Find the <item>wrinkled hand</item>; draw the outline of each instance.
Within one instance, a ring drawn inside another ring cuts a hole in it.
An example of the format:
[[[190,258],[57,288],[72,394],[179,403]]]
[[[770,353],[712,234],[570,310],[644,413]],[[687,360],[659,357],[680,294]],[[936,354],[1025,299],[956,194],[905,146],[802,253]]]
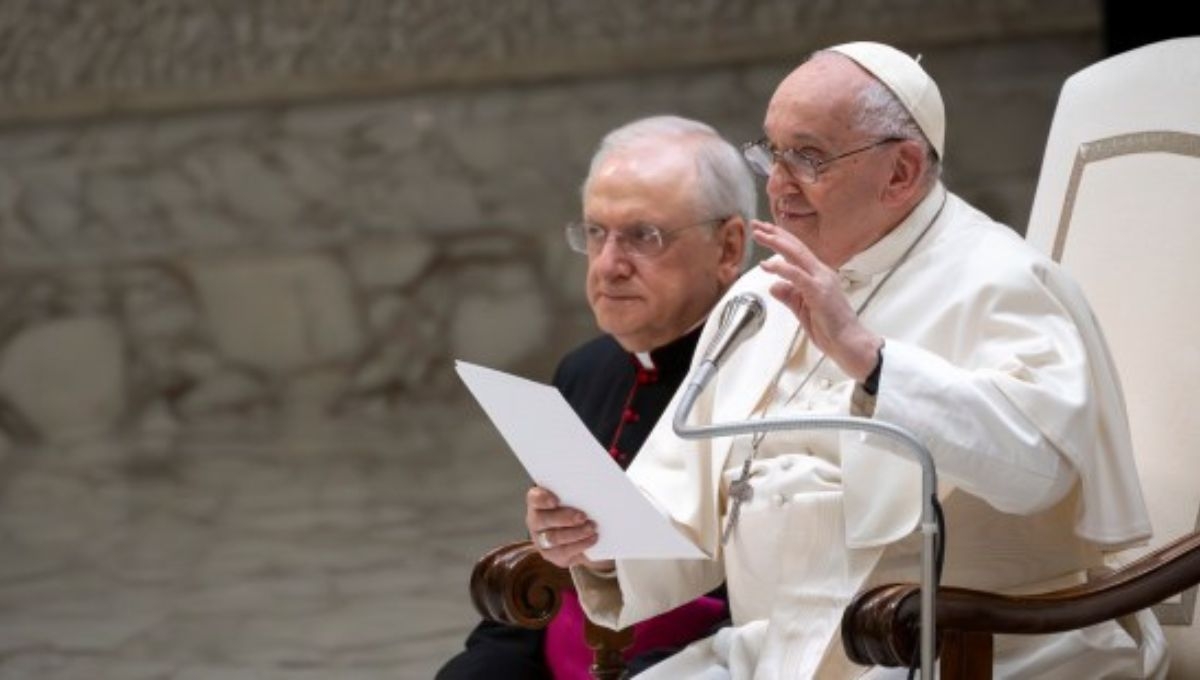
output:
[[[598,541],[595,524],[582,511],[561,505],[557,497],[547,489],[535,485],[526,493],[526,525],[533,542],[544,559],[555,565],[563,568],[579,565],[598,570],[612,569],[612,562],[591,562],[582,553]]]
[[[780,255],[782,260],[771,259],[762,263],[762,269],[780,278],[769,287],[771,295],[792,310],[815,345],[852,378],[862,381],[874,370],[883,339],[861,323],[841,288],[837,272],[823,263],[796,237],[784,229],[771,223],[756,220],[752,222],[754,241]]]

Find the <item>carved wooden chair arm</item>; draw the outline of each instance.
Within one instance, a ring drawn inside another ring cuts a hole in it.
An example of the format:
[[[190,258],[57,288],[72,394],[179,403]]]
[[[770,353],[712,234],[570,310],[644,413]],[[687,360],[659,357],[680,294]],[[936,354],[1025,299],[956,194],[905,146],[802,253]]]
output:
[[[484,618],[525,628],[537,629],[544,628],[556,614],[561,604],[560,590],[571,587],[570,573],[545,561],[531,543],[526,540],[500,546],[490,551],[477,562],[471,575],[470,586],[471,598],[476,609]]]
[[[557,613],[562,603],[562,591],[573,586],[569,572],[545,561],[531,542],[526,540],[499,546],[478,559],[471,576],[470,587],[472,601],[477,611],[486,619],[530,629],[544,629]],[[585,620],[584,625],[584,641],[593,653],[593,662],[589,670],[590,675],[598,680],[616,680],[625,676],[623,653],[632,644],[633,628],[612,631]]]
[[[964,640],[990,652],[990,636],[996,634],[1043,634],[1076,629],[1124,616],[1149,607],[1200,583],[1200,531],[1186,536],[1124,567],[1082,585],[1041,594],[1014,596],[950,587],[938,590],[936,623],[944,657],[949,652],[949,640],[960,646]],[[859,665],[908,666],[919,643],[919,586],[915,584],[890,584],[859,593],[843,614],[842,639],[848,657]]]

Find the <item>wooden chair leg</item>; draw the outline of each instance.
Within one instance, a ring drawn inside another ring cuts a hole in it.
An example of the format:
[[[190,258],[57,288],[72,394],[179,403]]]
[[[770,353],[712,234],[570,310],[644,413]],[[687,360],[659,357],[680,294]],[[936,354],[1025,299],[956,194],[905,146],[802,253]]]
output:
[[[585,639],[588,645],[593,651],[593,663],[589,670],[595,680],[619,680],[625,676],[626,669],[622,653],[632,645],[633,633],[632,628],[615,631],[596,625],[589,620],[585,622]]]
[[[993,661],[993,635],[986,633],[951,631],[942,632],[939,674],[940,680],[991,680]]]

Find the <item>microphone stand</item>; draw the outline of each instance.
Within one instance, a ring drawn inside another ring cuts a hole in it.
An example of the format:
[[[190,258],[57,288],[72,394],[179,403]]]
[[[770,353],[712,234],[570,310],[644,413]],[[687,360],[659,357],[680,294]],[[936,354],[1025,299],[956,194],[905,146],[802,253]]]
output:
[[[920,526],[922,537],[920,593],[920,655],[921,679],[933,680],[935,616],[935,541],[937,533],[935,510],[937,482],[935,465],[930,451],[908,431],[896,425],[866,418],[849,416],[816,416],[778,417],[696,426],[686,425],[687,417],[700,393],[717,371],[717,361],[706,359],[697,367],[696,375],[687,386],[673,420],[673,430],[683,439],[695,439],[794,430],[855,430],[879,435],[903,443],[922,468],[922,508]]]

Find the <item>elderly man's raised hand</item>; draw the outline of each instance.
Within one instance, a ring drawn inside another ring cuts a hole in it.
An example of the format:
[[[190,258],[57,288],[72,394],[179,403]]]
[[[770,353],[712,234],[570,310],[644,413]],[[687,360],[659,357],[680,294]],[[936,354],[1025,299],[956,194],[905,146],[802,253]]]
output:
[[[598,563],[592,562],[584,557],[583,552],[599,540],[595,525],[581,510],[560,505],[558,498],[549,490],[535,485],[526,494],[526,523],[531,539],[541,555],[552,564],[563,568],[579,565],[599,570],[611,569],[611,562]]]
[[[837,272],[823,263],[794,235],[777,225],[757,220],[752,222],[755,241],[778,254],[780,258],[763,261],[762,269],[780,278],[770,286],[770,293],[795,314],[814,344],[852,378],[862,381],[873,371],[878,360],[878,352],[884,340],[860,322],[841,288]]]

